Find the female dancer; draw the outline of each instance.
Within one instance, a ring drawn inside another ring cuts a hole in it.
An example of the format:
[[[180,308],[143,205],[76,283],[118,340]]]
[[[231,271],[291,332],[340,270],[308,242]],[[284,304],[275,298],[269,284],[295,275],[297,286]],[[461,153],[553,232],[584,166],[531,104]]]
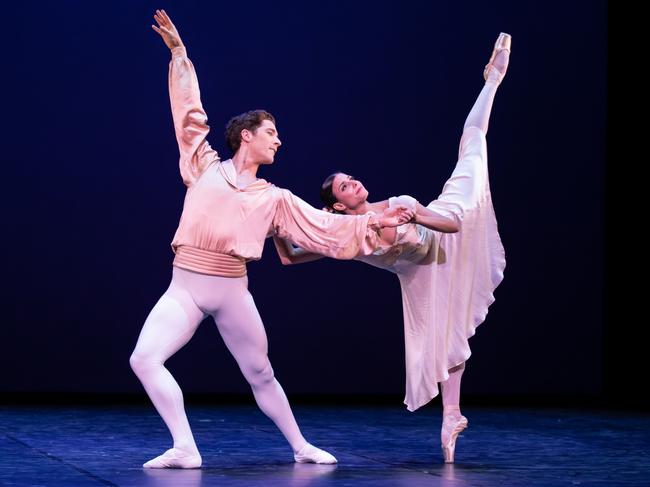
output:
[[[351,259],[359,253],[371,253],[377,246],[379,228],[406,222],[413,216],[410,210],[400,208],[375,216],[338,216],[314,209],[288,191],[274,186],[256,176],[259,165],[271,164],[281,144],[272,114],[262,110],[249,111],[233,118],[226,128],[227,141],[234,154],[232,159],[221,161],[206,139],[209,131],[206,114],[202,107],[196,73],[176,28],[164,10],[158,10],[154,17],[158,25],[153,27],[171,51],[169,86],[173,118],[180,154],[180,172],[187,189],[181,220],[172,244],[175,255],[171,284],[152,310],[145,322],[130,360],[131,366],[172,434],[174,447],[144,464],[144,468],[199,468],[202,461],[185,413],[181,389],[164,365],[165,361],[189,341],[203,319],[209,315],[213,317],[224,341],[251,387],[258,406],[277,425],[292,447],[295,461],[302,463],[336,463],[335,457],[307,442],[298,427],[285,394],[275,377],[267,355],[268,344],[265,329],[247,286],[246,261],[260,259],[266,236],[277,234],[308,250],[341,259]]]
[[[460,144],[458,162],[440,197],[425,207],[409,196],[405,195],[374,203],[367,202],[368,193],[361,182],[343,172],[336,173],[327,178],[321,187],[321,198],[329,211],[351,215],[373,214],[398,205],[405,205],[415,212],[412,223],[393,229],[382,229],[380,249],[369,255],[355,258],[395,273],[400,281],[403,301],[406,355],[406,405],[411,412],[427,403],[438,394],[437,382],[441,383],[443,408],[441,442],[445,462],[453,463],[457,435],[469,425],[460,411],[460,384],[466,361],[471,353],[468,340],[485,318],[490,304],[494,301],[493,292],[502,279],[505,266],[505,258],[491,201],[487,165],[486,135],[494,95],[507,70],[512,36],[502,33],[498,37],[491,57],[484,71],[485,84],[466,120]],[[274,238],[282,263],[288,264],[305,262],[322,257]]]

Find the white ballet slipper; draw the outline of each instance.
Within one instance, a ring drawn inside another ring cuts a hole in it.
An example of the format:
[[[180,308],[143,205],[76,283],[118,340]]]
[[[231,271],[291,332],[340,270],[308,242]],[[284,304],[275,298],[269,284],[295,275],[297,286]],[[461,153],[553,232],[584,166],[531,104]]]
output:
[[[202,459],[199,453],[189,453],[179,449],[171,448],[161,455],[143,464],[143,468],[156,468],[160,469],[165,468],[174,468],[185,469],[200,468],[202,463]]]
[[[308,443],[302,447],[300,451],[294,454],[294,458],[297,463],[305,463],[328,464],[337,464],[337,459],[333,455]]]

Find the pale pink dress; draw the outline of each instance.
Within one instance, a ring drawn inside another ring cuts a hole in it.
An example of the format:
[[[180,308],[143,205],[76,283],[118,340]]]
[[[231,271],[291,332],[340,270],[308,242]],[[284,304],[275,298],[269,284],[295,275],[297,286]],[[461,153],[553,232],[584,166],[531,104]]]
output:
[[[499,236],[490,194],[485,136],[476,126],[464,130],[459,149],[459,160],[441,195],[427,206],[441,215],[456,216],[461,219],[461,231],[451,234],[440,233],[415,224],[409,224],[398,227],[395,245],[379,249],[371,255],[356,257],[361,261],[396,273],[400,281],[403,301],[406,362],[406,393],[404,402],[411,412],[427,403],[438,394],[438,383],[447,379],[449,369],[466,361],[472,355],[467,339],[474,335],[476,327],[485,320],[489,306],[494,300],[493,292],[502,280],[505,266],[505,253]],[[389,199],[389,206],[399,204],[414,208],[416,200],[406,195]]]

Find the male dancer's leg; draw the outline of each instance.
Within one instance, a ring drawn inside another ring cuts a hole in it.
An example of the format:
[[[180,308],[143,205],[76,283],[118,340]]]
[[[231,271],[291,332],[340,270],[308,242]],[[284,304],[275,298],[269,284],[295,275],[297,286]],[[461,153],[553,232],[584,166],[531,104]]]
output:
[[[251,386],[254,396],[259,407],[278,427],[292,447],[296,461],[315,463],[337,463],[332,455],[309,444],[303,436],[297,424],[284,391],[274,376],[274,372],[268,357],[268,345],[266,333],[260,316],[250,293],[247,288],[247,278],[230,279],[231,286],[220,307],[213,315],[224,342],[236,360],[244,376]]]
[[[148,462],[144,466],[148,468],[193,468],[201,466],[201,459],[190,428],[184,408],[182,391],[170,372],[164,366],[164,362],[189,341],[205,315],[194,302],[191,295],[175,267],[174,274],[169,288],[154,307],[146,320],[133,353],[130,359],[131,366],[143,385],[150,399],[172,434],[174,448],[162,455]]]

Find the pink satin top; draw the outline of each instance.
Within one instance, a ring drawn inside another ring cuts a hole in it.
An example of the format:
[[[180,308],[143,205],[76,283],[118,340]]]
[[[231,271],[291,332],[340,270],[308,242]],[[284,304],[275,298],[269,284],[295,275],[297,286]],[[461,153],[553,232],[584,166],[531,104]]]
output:
[[[171,246],[177,256],[173,265],[201,273],[234,277],[245,274],[245,262],[261,258],[265,238],[275,234],[290,241],[304,249],[338,259],[351,259],[359,255],[369,255],[377,248],[378,234],[368,226],[369,215],[352,216],[331,214],[314,208],[287,190],[275,186],[261,178],[243,188],[238,188],[236,170],[231,159],[222,162],[206,139],[210,129],[200,99],[199,85],[194,68],[183,47],[173,48],[169,72],[169,88],[175,131],[180,153],[180,172],[187,189],[180,222]]]

